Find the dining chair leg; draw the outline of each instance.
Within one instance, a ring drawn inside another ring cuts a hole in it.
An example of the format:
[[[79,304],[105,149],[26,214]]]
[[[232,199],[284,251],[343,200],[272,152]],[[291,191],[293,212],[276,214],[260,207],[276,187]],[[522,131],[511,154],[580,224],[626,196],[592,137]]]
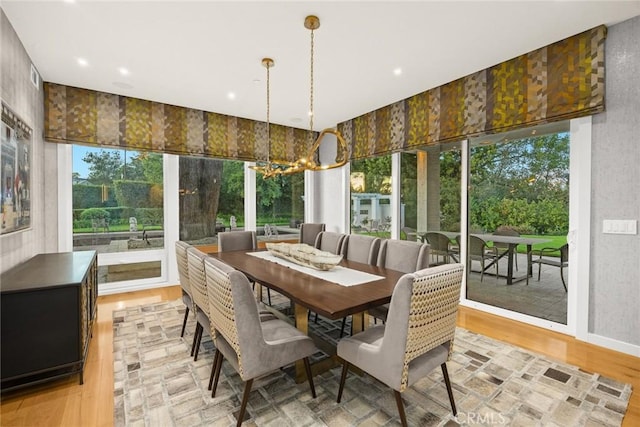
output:
[[[208,390],[212,390],[212,386],[215,372],[216,371],[217,361],[220,353],[218,349],[217,348],[214,355],[214,359],[212,365],[209,383],[208,388]]]
[[[241,426],[243,422],[244,415],[246,408],[247,403],[250,393],[253,381],[253,379],[249,379],[245,384],[245,386],[243,394],[243,399],[241,405],[240,411],[238,415],[237,423],[237,427]]]
[[[267,288],[268,304],[270,306],[272,305],[271,300],[270,288]]]
[[[195,353],[196,344],[198,336],[200,331],[201,326],[198,322],[196,325],[196,330],[195,330],[192,344],[191,355],[193,357]]]
[[[340,403],[344,386],[349,366],[349,362],[345,361],[343,361],[343,367],[341,377],[338,394],[337,397],[337,403]]]
[[[186,307],[183,323],[181,333],[181,337],[185,336],[184,335],[185,330],[187,322],[189,311],[189,307]]]
[[[457,415],[457,411],[455,403],[451,385],[446,363],[443,363],[441,366],[443,375],[445,382],[450,402],[453,414],[455,416]]]
[[[562,283],[565,289],[565,292],[569,292],[568,291],[565,281],[563,273],[563,267],[560,267],[560,272]]]
[[[195,361],[197,361],[200,347],[202,337],[203,333],[203,328],[204,327],[200,326],[199,332],[195,349],[194,360]]]
[[[309,359],[308,357],[304,357],[303,360],[305,367],[306,373],[310,387],[313,399],[314,398],[316,398],[316,393],[311,369]]]
[[[404,427],[407,427],[407,422],[402,399],[400,391],[394,390],[395,397],[401,421],[401,425]]]
[[[216,362],[215,369],[214,382],[212,388],[212,398],[215,397],[215,394],[217,390],[217,387],[220,377],[221,368],[224,357],[220,351],[219,354],[218,358]]]

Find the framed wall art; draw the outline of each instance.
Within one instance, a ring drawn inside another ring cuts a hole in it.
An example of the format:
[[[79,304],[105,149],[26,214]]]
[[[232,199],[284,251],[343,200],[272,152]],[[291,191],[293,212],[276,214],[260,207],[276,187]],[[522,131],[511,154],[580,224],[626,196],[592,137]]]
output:
[[[19,117],[13,112],[5,102],[1,100],[1,148],[0,165],[1,229],[0,234],[6,234],[31,227],[30,195],[31,189],[31,169],[32,129]]]

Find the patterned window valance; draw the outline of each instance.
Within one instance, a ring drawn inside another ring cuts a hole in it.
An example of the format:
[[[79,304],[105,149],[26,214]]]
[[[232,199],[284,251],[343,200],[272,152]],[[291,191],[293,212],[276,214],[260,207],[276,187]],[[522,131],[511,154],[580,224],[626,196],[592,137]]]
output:
[[[74,143],[176,154],[254,161],[267,159],[267,150],[272,161],[294,161],[306,155],[317,137],[315,132],[312,138],[306,130],[270,124],[270,146],[267,140],[267,124],[263,122],[123,96],[51,83],[44,83],[45,122],[44,137],[48,142]]]
[[[497,133],[538,124],[590,115],[603,111],[605,102],[605,81],[604,46],[606,35],[606,26],[601,26],[502,63],[339,124],[338,128],[349,145],[352,159],[365,158],[426,145],[456,141],[471,136],[492,133]]]

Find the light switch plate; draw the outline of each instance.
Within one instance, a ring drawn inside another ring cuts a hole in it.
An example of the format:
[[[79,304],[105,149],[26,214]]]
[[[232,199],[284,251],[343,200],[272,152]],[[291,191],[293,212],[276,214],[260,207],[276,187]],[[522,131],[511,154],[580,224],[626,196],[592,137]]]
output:
[[[608,234],[624,234],[637,235],[637,220],[603,220],[603,233]]]

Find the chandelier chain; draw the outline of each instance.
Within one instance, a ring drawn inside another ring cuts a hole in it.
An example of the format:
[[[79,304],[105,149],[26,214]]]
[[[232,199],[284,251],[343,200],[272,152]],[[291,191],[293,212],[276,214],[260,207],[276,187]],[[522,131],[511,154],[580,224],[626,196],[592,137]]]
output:
[[[266,93],[267,109],[266,113],[267,131],[267,161],[270,162],[270,69],[271,65],[267,63],[266,68],[267,77],[266,88]]]
[[[310,130],[312,134],[313,132],[314,110],[313,111],[314,99],[314,31],[315,30],[311,29],[310,57],[310,109],[309,113],[310,119]]]

